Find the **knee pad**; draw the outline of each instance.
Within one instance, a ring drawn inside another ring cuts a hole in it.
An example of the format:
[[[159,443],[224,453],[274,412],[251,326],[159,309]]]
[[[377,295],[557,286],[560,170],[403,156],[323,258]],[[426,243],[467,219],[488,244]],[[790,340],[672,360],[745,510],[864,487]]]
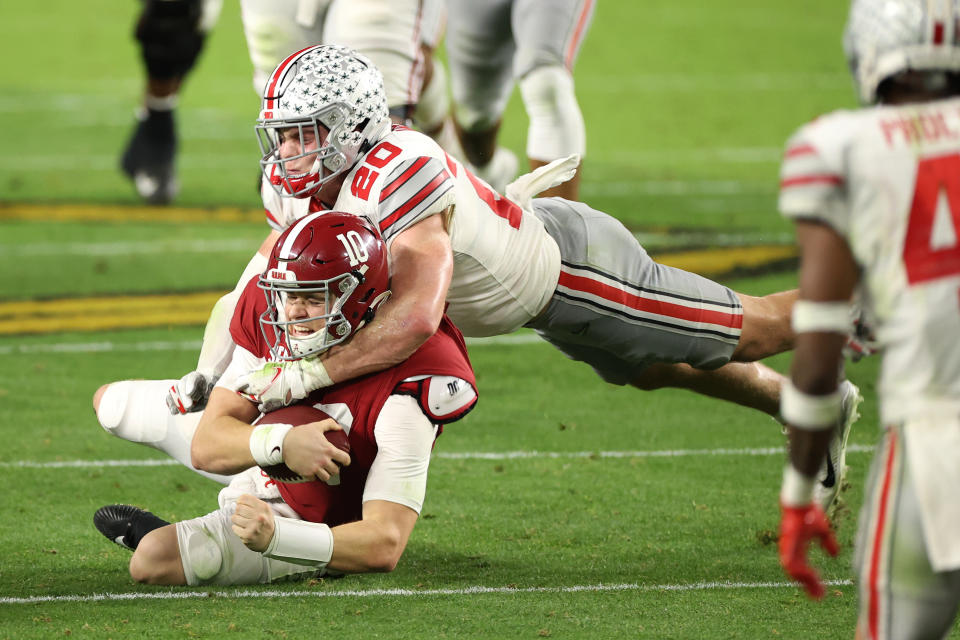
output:
[[[146,0],[134,33],[141,46],[141,53],[149,75],[153,77],[165,79],[183,76],[193,67],[204,43],[205,33],[201,27],[204,11],[202,0]]]
[[[209,580],[220,572],[223,561],[222,552],[214,538],[205,531],[193,531],[186,537],[186,543],[180,553],[187,559],[191,571],[196,580],[201,581]],[[187,567],[187,562],[183,563]]]
[[[544,66],[533,70],[521,79],[519,86],[529,120],[527,140],[527,157],[547,162],[573,154],[585,155],[585,125],[574,91],[574,84],[570,72],[562,66]]]

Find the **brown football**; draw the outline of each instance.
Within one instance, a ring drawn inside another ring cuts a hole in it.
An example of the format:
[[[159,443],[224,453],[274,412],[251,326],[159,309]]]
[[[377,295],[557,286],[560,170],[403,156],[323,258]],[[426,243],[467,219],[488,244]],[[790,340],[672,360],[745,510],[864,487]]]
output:
[[[266,424],[275,423],[283,423],[297,426],[330,418],[328,414],[308,404],[294,404],[268,413],[262,416],[257,422]],[[287,483],[309,482],[317,478],[304,478],[287,467],[283,462],[279,464],[262,467],[263,471],[272,479]],[[346,453],[350,454],[350,447],[348,437],[344,430],[333,430],[324,433],[328,441]]]

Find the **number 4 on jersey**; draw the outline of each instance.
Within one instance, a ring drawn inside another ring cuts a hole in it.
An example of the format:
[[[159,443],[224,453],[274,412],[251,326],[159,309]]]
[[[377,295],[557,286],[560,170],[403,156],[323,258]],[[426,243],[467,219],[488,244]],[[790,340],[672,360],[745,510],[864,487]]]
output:
[[[918,165],[916,182],[903,250],[903,258],[909,283],[913,284],[949,276],[960,274],[960,200],[960,154],[952,154],[938,157],[922,159]],[[941,216],[946,214],[946,220],[940,219],[938,237],[949,236],[952,231],[952,243],[940,242],[938,247],[934,243],[938,222],[938,205],[942,195],[944,197],[947,211],[939,211]],[[950,233],[944,230],[943,223],[950,224]]]

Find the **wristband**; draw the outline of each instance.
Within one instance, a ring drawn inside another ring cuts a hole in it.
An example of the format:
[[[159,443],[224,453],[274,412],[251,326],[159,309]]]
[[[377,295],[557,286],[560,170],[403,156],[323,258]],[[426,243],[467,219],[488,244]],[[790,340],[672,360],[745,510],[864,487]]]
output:
[[[844,334],[852,333],[853,327],[849,302],[845,301],[827,302],[820,302],[805,300],[797,300],[793,306],[791,317],[792,328],[795,333],[816,332],[826,332]]]
[[[282,517],[274,516],[275,527],[273,535],[267,547],[262,553],[266,557],[297,564],[324,568],[331,559],[333,551],[333,535],[329,525]]]
[[[788,377],[781,386],[780,413],[783,419],[791,426],[802,430],[815,431],[824,430],[834,427],[838,421],[842,412],[842,393],[838,390],[826,395],[813,395],[799,391]]]
[[[299,361],[306,393],[322,388],[332,386],[334,383],[319,358],[305,358]]]
[[[815,478],[804,475],[789,463],[784,468],[780,497],[781,505],[785,507],[800,507],[808,505],[812,503]]]
[[[249,439],[249,445],[252,456],[258,465],[262,467],[283,463],[283,440],[293,425],[288,424],[261,424],[254,428]]]

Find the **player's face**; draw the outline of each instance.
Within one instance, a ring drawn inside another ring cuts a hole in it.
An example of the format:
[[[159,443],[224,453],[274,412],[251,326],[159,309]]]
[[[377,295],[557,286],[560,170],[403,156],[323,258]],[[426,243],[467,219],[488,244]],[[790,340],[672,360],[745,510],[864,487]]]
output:
[[[326,319],[317,317],[327,314],[326,294],[322,292],[311,292],[307,293],[287,293],[284,297],[284,311],[288,321],[304,320],[305,322],[288,325],[287,332],[293,338],[305,338],[323,329],[326,325]],[[310,317],[316,319],[307,321]]]
[[[329,132],[319,124],[315,130],[313,126],[291,127],[280,131],[279,150],[280,158],[293,158],[285,163],[287,172],[294,175],[310,171],[316,158],[313,154],[302,157],[295,157],[316,150],[324,143]]]

